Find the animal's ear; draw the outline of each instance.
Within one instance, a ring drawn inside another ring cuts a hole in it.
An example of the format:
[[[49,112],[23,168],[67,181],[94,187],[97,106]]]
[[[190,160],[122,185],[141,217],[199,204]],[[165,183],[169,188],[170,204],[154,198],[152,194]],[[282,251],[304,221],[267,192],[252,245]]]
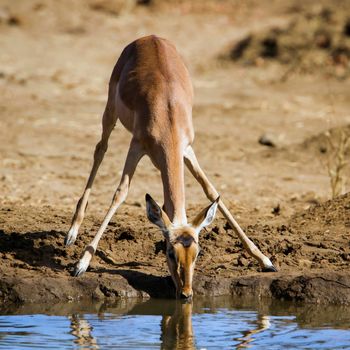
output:
[[[198,234],[202,228],[210,224],[214,219],[218,205],[220,198],[219,196],[214,202],[200,212],[193,221],[192,224]]]
[[[168,231],[168,227],[169,228],[171,224],[170,220],[167,215],[153,199],[148,193],[145,197],[146,201],[146,206],[147,216],[150,221],[159,227],[164,232]]]

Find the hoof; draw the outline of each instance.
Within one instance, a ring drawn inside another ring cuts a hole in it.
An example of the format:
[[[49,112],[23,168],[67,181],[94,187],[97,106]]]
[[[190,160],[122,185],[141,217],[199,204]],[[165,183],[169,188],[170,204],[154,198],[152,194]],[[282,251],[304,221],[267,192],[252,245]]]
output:
[[[75,241],[76,240],[71,237],[67,236],[66,236],[64,240],[64,244],[67,246],[73,245]]]
[[[262,272],[278,272],[278,270],[272,265],[268,267],[264,267],[262,270]]]
[[[73,245],[75,243],[77,235],[77,230],[72,228],[72,230],[71,228],[65,238],[64,243],[67,246]]]
[[[72,274],[73,277],[78,277],[84,274],[85,272],[85,270],[80,268],[75,268]]]
[[[72,275],[76,277],[80,276],[84,273],[85,273],[89,266],[94,251],[92,247],[90,246],[88,246],[85,250],[85,251],[82,257],[77,264],[74,271]]]
[[[73,277],[77,277],[82,275],[86,272],[87,268],[87,267],[85,268],[81,266],[79,266],[79,263],[75,268],[71,274]]]

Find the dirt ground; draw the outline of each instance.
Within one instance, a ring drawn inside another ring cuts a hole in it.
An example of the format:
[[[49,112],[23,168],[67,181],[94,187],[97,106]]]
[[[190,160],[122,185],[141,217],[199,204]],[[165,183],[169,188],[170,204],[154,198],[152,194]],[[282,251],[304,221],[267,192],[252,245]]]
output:
[[[190,69],[195,92],[193,117],[196,134],[194,148],[201,165],[246,233],[277,266],[279,273],[263,274],[257,264],[244,252],[238,239],[220,215],[200,239],[202,250],[196,266],[195,289],[198,294],[252,294],[305,301],[350,303],[349,263],[350,259],[350,193],[331,199],[330,180],[326,165],[330,155],[325,138],[326,130],[348,130],[350,123],[350,23],[345,14],[350,12],[348,1],[309,1],[301,5],[299,1],[151,1],[148,5],[141,1],[83,0],[40,1],[0,0],[0,7],[0,274],[0,301],[25,301],[64,300],[91,296],[97,298],[127,296],[171,296],[172,289],[167,270],[161,233],[146,220],[144,196],[147,191],[161,204],[162,188],[159,173],[146,158],[141,161],[134,178],[128,198],[110,223],[87,273],[78,279],[69,276],[72,269],[99,226],[118,183],[130,137],[119,123],[111,136],[109,148],[94,185],[86,217],[75,245],[67,248],[63,243],[77,201],[83,190],[91,165],[93,151],[101,133],[101,116],[106,101],[108,80],[114,64],[122,49],[135,38],[156,33],[173,41]],[[188,217],[192,217],[209,202],[200,187],[186,170],[186,190]],[[253,38],[238,55],[232,56],[247,37]],[[271,148],[258,142],[262,136],[275,146]],[[293,48],[299,56],[293,60]]]

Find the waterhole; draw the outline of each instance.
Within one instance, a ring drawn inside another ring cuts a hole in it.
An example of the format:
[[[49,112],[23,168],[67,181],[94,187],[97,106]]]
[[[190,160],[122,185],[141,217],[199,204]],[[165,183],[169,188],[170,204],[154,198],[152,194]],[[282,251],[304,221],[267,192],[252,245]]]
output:
[[[162,349],[334,349],[350,349],[350,308],[343,307],[295,304],[271,301],[240,300],[228,298],[218,298],[206,299],[196,298],[191,304],[173,300],[153,300],[141,301],[137,300],[119,301],[113,304],[95,303],[72,303],[49,305],[24,305],[0,309],[0,349]]]

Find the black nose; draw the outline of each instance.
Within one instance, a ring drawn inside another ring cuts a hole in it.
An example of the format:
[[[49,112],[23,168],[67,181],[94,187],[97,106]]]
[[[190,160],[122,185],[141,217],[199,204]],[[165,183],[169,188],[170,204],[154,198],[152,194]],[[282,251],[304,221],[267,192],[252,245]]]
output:
[[[187,299],[188,300],[192,298],[192,294],[188,294],[188,295],[182,292],[181,291],[180,298],[183,299]]]

